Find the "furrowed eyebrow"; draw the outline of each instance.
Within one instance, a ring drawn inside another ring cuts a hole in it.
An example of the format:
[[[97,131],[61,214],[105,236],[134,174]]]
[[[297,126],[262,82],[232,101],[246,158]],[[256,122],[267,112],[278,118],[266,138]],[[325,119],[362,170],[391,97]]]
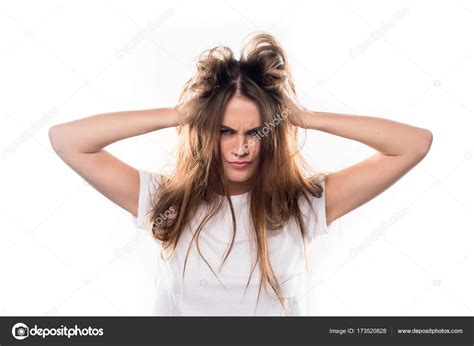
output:
[[[250,133],[256,131],[261,130],[262,126],[261,126],[254,128],[247,131],[246,133]],[[222,124],[221,129],[225,129],[230,130],[235,132],[235,129],[232,128],[228,126],[223,125]]]

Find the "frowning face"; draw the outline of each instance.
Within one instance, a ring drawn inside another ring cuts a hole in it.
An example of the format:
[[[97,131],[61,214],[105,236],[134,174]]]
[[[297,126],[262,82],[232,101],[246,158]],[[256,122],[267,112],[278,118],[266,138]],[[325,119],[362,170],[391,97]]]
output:
[[[257,131],[262,127],[260,113],[257,104],[250,99],[239,96],[233,96],[226,106],[220,131],[220,142],[221,156],[223,160],[224,171],[229,183],[229,190],[231,195],[241,194],[249,191],[249,182],[258,164],[260,149],[260,142],[257,137]]]

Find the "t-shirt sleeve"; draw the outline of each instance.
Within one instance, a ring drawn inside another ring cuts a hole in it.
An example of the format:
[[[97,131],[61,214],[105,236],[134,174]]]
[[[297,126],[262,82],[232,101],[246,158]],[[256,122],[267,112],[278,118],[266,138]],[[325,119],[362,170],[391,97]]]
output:
[[[334,225],[334,222],[327,225],[326,204],[326,195],[325,182],[326,176],[324,176],[320,181],[323,191],[319,198],[310,195],[311,205],[311,209],[308,215],[308,235],[310,240],[315,236],[317,236],[325,234],[330,233]]]
[[[145,170],[139,170],[140,182],[139,194],[138,203],[137,216],[132,215],[132,221],[136,228],[140,228],[146,230],[150,222],[152,214],[152,207],[151,203],[153,194],[155,193],[158,185],[159,185],[161,176],[157,173],[150,172]]]
[[[327,234],[331,230],[333,223],[327,225],[326,204],[326,199],[325,178],[321,182],[323,189],[322,194],[320,198],[314,198],[314,202],[316,213],[317,222],[316,223],[316,228],[315,230],[317,235],[320,234]]]

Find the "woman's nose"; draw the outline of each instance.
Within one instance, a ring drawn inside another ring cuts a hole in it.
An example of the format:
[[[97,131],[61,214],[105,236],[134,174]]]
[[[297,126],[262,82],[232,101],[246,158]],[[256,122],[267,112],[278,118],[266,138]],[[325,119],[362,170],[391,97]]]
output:
[[[244,156],[248,154],[249,150],[248,141],[247,143],[246,136],[236,136],[237,138],[235,145],[234,143],[234,148],[232,152],[234,156]]]

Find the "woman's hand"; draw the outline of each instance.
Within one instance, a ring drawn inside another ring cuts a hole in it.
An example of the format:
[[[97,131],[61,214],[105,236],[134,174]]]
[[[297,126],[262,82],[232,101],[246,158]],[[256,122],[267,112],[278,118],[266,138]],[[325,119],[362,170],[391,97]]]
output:
[[[297,98],[294,88],[293,84],[290,84],[292,81],[287,79],[281,86],[280,88],[283,98],[284,110],[289,113],[288,118],[292,125],[301,127],[305,128],[305,118],[309,112],[306,108],[302,106]]]
[[[180,102],[173,107],[174,111],[175,122],[175,126],[180,126],[184,125],[185,122],[184,119],[185,118],[183,110],[183,106]]]
[[[285,86],[283,89],[284,103],[284,111],[288,113],[288,118],[291,123],[295,126],[306,128],[306,118],[310,112],[310,111],[301,105],[296,96],[289,86]]]

